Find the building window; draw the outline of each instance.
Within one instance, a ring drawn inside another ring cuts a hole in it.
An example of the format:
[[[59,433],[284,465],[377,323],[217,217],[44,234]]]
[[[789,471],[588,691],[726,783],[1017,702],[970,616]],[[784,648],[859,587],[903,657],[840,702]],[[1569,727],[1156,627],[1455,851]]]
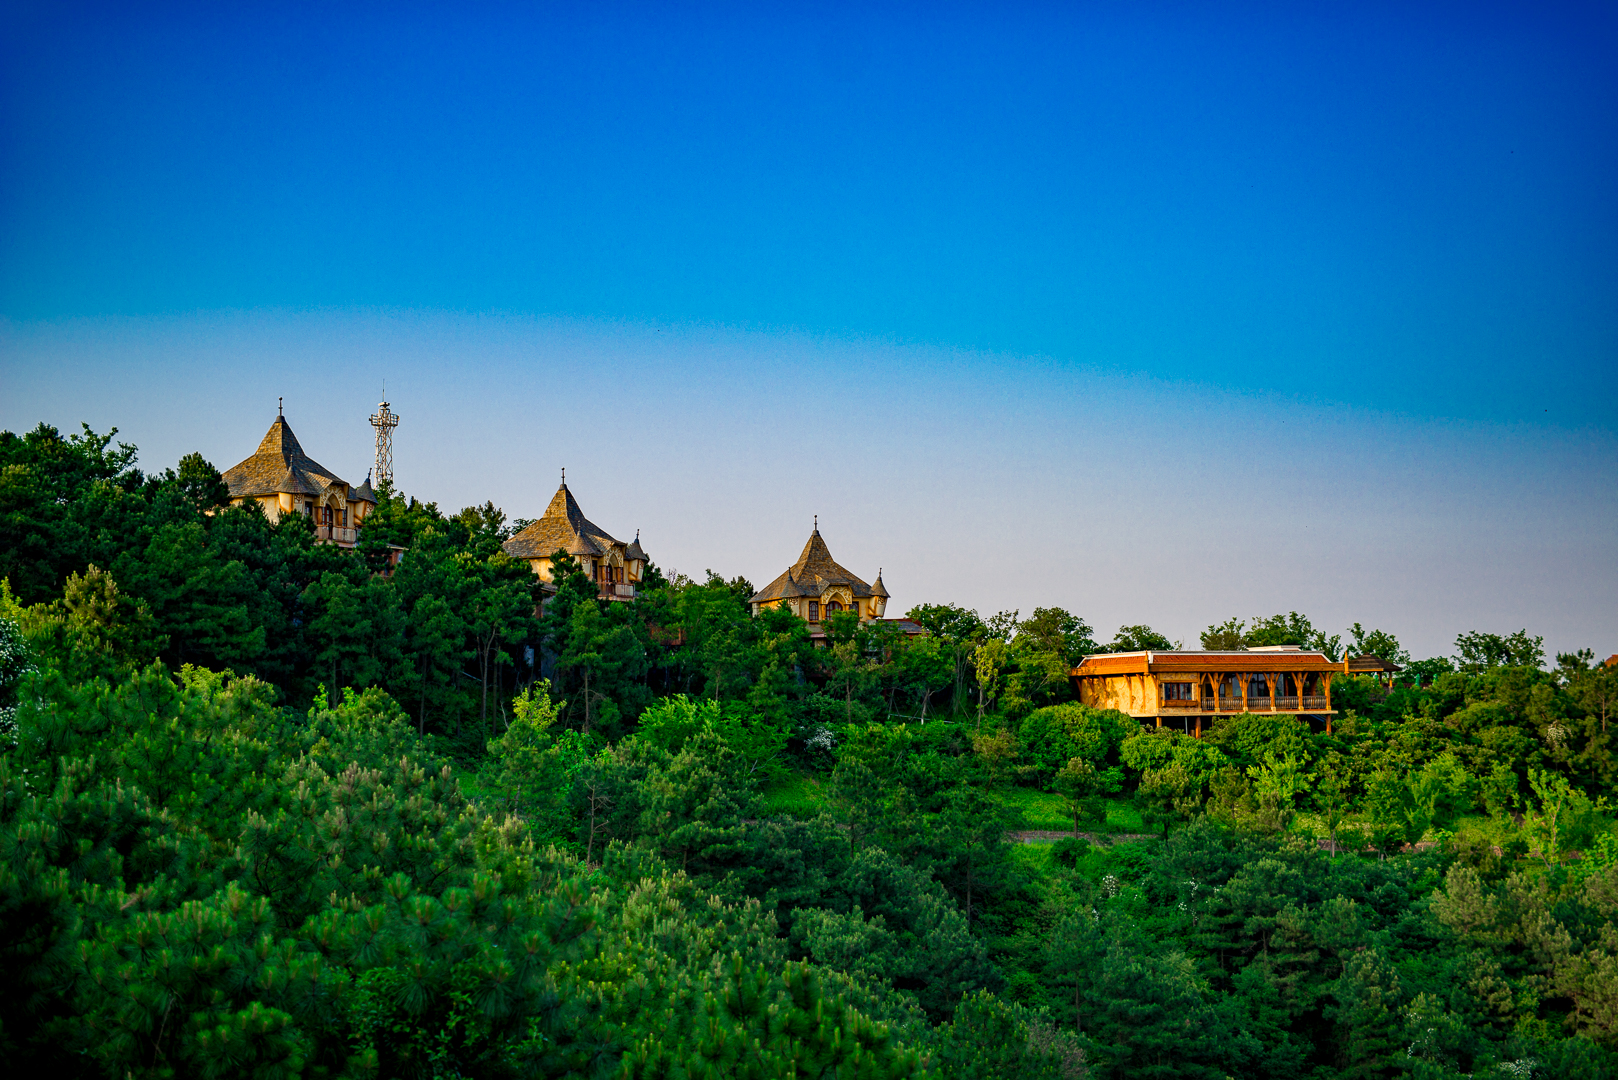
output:
[[[818,601],[809,601],[809,622],[818,622],[820,618],[820,605]]]
[[[1249,697],[1260,697],[1267,698],[1269,694],[1269,687],[1267,681],[1261,678],[1256,677],[1249,679],[1248,690]]]
[[[828,615],[832,613],[840,612],[842,610],[842,606],[839,602],[834,600],[827,603],[826,607]]]
[[[1192,684],[1188,682],[1169,682],[1162,684],[1164,699],[1170,701],[1192,701]]]

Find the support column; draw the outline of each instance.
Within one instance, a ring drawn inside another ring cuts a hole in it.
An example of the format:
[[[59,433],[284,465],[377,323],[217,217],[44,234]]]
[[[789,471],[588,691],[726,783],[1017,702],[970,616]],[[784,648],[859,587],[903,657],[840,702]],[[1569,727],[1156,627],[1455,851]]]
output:
[[[1326,732],[1328,736],[1332,734],[1332,721],[1331,684],[1332,678],[1330,673],[1323,673],[1321,676],[1326,710],[1325,714]]]
[[[1242,708],[1242,712],[1246,714],[1249,710],[1248,705],[1248,689],[1250,678],[1247,673],[1241,673],[1237,676],[1241,688]]]
[[[1274,672],[1270,672],[1265,674],[1269,695],[1271,712],[1275,713],[1277,708],[1276,695],[1276,684],[1277,678]]]

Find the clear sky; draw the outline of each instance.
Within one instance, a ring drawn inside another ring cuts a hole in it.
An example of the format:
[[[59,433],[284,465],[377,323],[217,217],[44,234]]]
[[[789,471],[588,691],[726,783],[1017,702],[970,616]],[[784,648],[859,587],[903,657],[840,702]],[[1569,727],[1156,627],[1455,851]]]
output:
[[[491,498],[515,517],[539,514],[563,465],[590,516],[669,567],[770,580],[796,556],[816,512],[835,555],[858,574],[883,573],[898,606],[949,599],[988,611],[1059,603],[1099,627],[1144,621],[1187,641],[1223,617],[1297,609],[1335,630],[1355,619],[1396,632],[1419,654],[1447,652],[1457,631],[1531,629],[1556,648],[1618,649],[1618,15],[1614,4],[520,5],[11,5],[0,24],[0,427],[117,425],[155,469],[196,448],[223,469],[253,450],[280,395],[308,452],[349,479],[363,477],[382,379],[398,412],[398,483],[449,508]]]

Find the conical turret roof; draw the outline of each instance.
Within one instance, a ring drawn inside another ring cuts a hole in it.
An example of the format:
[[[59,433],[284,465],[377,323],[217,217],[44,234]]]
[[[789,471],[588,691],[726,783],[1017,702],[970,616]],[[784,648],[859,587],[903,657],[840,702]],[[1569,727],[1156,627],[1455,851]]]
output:
[[[284,493],[320,495],[333,484],[347,486],[346,482],[307,456],[283,415],[278,415],[253,455],[221,474],[232,497],[255,496]]]
[[[540,518],[505,542],[502,549],[513,558],[548,558],[559,549],[573,554],[598,554],[621,543],[585,517],[567,486],[563,483]],[[573,550],[582,536],[588,546],[578,551]]]
[[[366,478],[358,488],[352,489],[349,495],[350,501],[365,501],[376,505],[377,501],[371,482],[371,475],[368,471]]]
[[[812,533],[798,560],[773,582],[752,597],[750,602],[757,603],[796,596],[819,596],[833,586],[848,586],[855,599],[874,595],[869,585],[842,567],[833,559],[817,527]]]
[[[624,557],[626,561],[634,560],[638,560],[643,562],[648,561],[645,553],[640,544],[639,531],[637,531],[635,539],[631,542],[626,550]]]

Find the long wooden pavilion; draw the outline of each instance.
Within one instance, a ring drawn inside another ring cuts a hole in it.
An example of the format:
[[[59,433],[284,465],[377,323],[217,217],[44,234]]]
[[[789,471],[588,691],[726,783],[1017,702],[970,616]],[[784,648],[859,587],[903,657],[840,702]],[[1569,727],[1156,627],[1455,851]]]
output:
[[[1288,713],[1322,720],[1329,734],[1336,711],[1332,708],[1331,687],[1334,676],[1369,674],[1389,677],[1400,668],[1371,655],[1333,661],[1322,652],[1286,645],[1227,651],[1147,651],[1089,655],[1069,673],[1082,704],[1115,709],[1162,728],[1165,719],[1200,738],[1204,719],[1221,714],[1256,713]]]

